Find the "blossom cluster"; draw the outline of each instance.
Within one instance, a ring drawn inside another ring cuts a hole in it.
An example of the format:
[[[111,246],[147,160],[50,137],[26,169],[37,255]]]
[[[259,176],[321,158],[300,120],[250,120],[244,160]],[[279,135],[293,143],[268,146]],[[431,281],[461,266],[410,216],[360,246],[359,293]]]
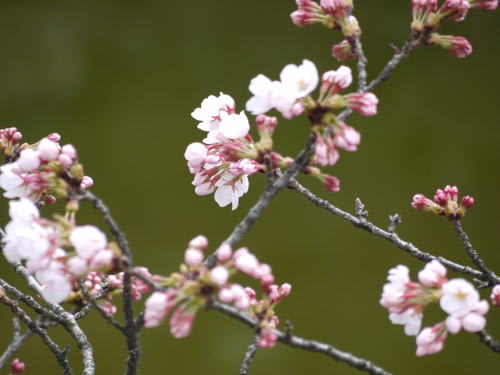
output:
[[[91,296],[100,300],[98,304],[103,311],[112,316],[117,313],[117,308],[112,302],[113,296],[123,293],[124,283],[123,278],[125,272],[120,272],[116,274],[108,274],[98,271],[94,271],[87,274],[83,277],[83,285],[87,290]],[[137,301],[141,299],[143,295],[151,291],[151,286],[136,276],[132,276],[131,281],[131,298]],[[136,267],[133,272],[139,274],[146,279],[152,281],[160,281],[164,279],[160,276],[151,274],[147,268],[143,267]],[[77,299],[81,297],[76,292],[72,299]],[[103,293],[103,287],[105,284],[107,287],[106,293]]]
[[[454,56],[460,58],[464,58],[472,53],[472,46],[468,40],[459,36],[441,35],[434,31],[447,20],[458,22],[463,21],[471,8],[480,8],[488,10],[495,10],[498,6],[498,0],[445,0],[440,7],[437,0],[412,0],[412,7],[413,19],[411,28],[415,36],[425,35],[425,43],[431,45],[438,45],[448,50]]]
[[[239,198],[248,191],[249,184],[248,176],[257,172],[262,169],[262,165],[251,159],[256,159],[257,153],[252,137],[248,134],[250,127],[248,119],[244,111],[236,113],[234,99],[227,95],[222,93],[217,97],[212,95],[203,100],[200,107],[192,113],[192,117],[199,121],[198,128],[208,133],[202,144],[198,142],[188,145],[184,155],[191,173],[195,175],[193,182],[196,194],[203,195],[214,193],[214,197],[217,203],[222,207],[232,204],[233,211],[238,207]]]
[[[409,269],[403,265],[390,269],[388,279],[389,283],[385,284],[380,302],[382,306],[388,309],[391,322],[395,324],[403,325],[406,335],[416,336],[417,350],[416,355],[421,356],[436,353],[442,350],[448,333],[457,334],[462,328],[468,332],[479,332],[486,326],[485,315],[490,307],[486,300],[481,300],[478,291],[467,281],[463,279],[457,279],[447,280],[447,269],[438,261],[433,260],[426,265],[418,274],[418,281],[412,281],[409,276]],[[423,317],[423,310],[432,303],[439,303],[441,309],[449,315],[443,322],[421,329]]]
[[[456,186],[447,185],[444,189],[438,189],[432,200],[426,197],[422,194],[417,194],[413,196],[412,207],[418,210],[423,211],[431,212],[438,215],[443,216],[449,219],[459,219],[463,217],[469,208],[470,208],[475,204],[473,197],[469,196],[463,197],[459,205],[458,198],[459,191]]]
[[[50,301],[58,303],[64,301],[71,294],[75,278],[91,270],[104,269],[111,267],[115,258],[119,255],[119,251],[107,242],[105,234],[93,225],[77,226],[74,219],[74,214],[68,213],[65,217],[55,216],[54,220],[42,218],[35,204],[25,197],[19,200],[10,200],[9,205],[9,213],[11,220],[5,228],[5,234],[2,239],[4,256],[11,263],[25,261],[27,269],[34,274],[36,278],[43,286],[43,297]]]
[[[293,23],[300,27],[315,23],[319,23],[329,28],[341,30],[344,36],[351,38],[360,32],[358,21],[352,14],[353,4],[353,0],[321,0],[319,4],[311,0],[296,0],[298,9],[290,14]]]
[[[22,135],[14,128],[0,130],[0,147],[12,162],[0,167],[0,187],[5,190],[4,197],[9,198],[28,198],[34,202],[43,201],[54,204],[56,197],[67,198],[70,191],[81,191],[93,185],[92,179],[84,174],[82,165],[78,162],[76,149],[70,144],[59,146],[60,135],[53,133],[32,145],[26,144],[19,145]]]
[[[274,312],[275,305],[291,292],[290,284],[283,284],[279,286],[274,283],[274,276],[270,266],[259,262],[255,255],[245,248],[241,248],[233,252],[232,247],[225,243],[216,251],[217,263],[213,268],[208,268],[204,262],[204,252],[208,246],[208,241],[205,237],[200,235],[191,240],[184,254],[184,262],[180,268],[180,272],[174,273],[167,278],[163,284],[167,289],[163,291],[156,291],[145,302],[145,313],[144,318],[146,327],[155,327],[159,325],[170,315],[169,323],[171,334],[176,338],[183,338],[190,334],[194,318],[197,311],[211,300],[217,298],[221,301],[232,305],[258,319],[261,333],[259,345],[263,347],[272,347],[278,338],[274,331],[279,321]],[[261,300],[256,299],[257,294],[252,288],[229,282],[230,276],[238,272],[244,274],[260,281],[263,291],[263,296]]]

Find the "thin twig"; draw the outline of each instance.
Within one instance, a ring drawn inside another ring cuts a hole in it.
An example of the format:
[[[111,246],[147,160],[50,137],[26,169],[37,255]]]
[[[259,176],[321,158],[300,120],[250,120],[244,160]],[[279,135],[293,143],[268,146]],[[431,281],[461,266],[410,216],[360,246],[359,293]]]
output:
[[[477,333],[480,338],[480,341],[486,345],[493,351],[497,353],[500,353],[500,342],[494,339],[489,333],[484,330],[481,331]]]
[[[240,375],[247,375],[249,371],[249,368],[252,362],[258,348],[258,342],[260,338],[259,334],[255,335],[245,354],[245,356],[240,368]]]
[[[368,373],[378,375],[390,375],[390,373],[369,361],[358,357],[350,353],[342,351],[328,344],[313,340],[310,340],[276,330],[275,331],[279,341],[284,344],[292,347],[308,351],[320,353],[328,356],[338,361],[343,362],[355,368]],[[207,309],[217,310],[231,317],[244,323],[253,329],[257,328],[258,322],[247,314],[231,306],[216,301],[212,301],[207,305]]]
[[[131,289],[132,280],[130,275],[126,270],[123,277],[123,301],[125,320],[125,326],[123,331],[126,337],[128,354],[126,375],[136,375],[139,371],[138,367],[141,354],[141,350],[139,340],[139,333],[136,324],[133,311]]]
[[[57,316],[56,321],[60,323],[63,327],[71,336],[75,341],[81,353],[83,362],[83,375],[95,375],[95,363],[93,355],[93,348],[84,332],[79,326],[74,316],[65,310],[58,304],[45,300],[49,309]],[[35,278],[30,273],[26,268],[19,263],[15,263],[14,267],[17,273],[23,277],[27,281],[29,288],[38,294],[42,296],[42,288]]]
[[[63,371],[65,375],[72,375],[73,372],[69,363],[67,359],[67,350],[61,350],[58,346],[48,335],[46,331],[42,328],[25,313],[19,306],[18,302],[11,299],[5,295],[0,298],[0,302],[1,302],[10,307],[11,311],[25,323],[28,328],[34,333],[40,336],[40,337],[44,343],[50,350],[54,355],[58,364],[59,364]]]
[[[33,331],[29,330],[23,334],[12,340],[12,341],[0,357],[0,370],[5,366],[11,357],[15,355],[15,354],[33,334]]]
[[[108,288],[107,284],[101,284],[101,290],[99,291],[99,295],[95,297],[90,294],[88,290],[79,279],[78,284],[83,294],[89,303],[90,304],[84,307],[84,308],[88,306],[90,311],[90,307],[94,307],[98,312],[106,321],[119,330],[123,332],[124,328],[110,315],[99,305],[97,300],[103,297],[107,292]],[[75,318],[78,319],[77,314],[75,314]]]
[[[464,230],[460,220],[454,220],[454,226],[456,231],[468,255],[471,259],[474,264],[481,270],[483,274],[490,283],[490,285],[494,285],[498,283],[500,279],[495,273],[486,266],[484,261],[480,258],[477,252],[473,247],[467,234]]]
[[[358,227],[374,235],[385,239],[392,243],[397,247],[405,251],[420,260],[427,262],[435,259],[451,270],[465,274],[481,280],[489,280],[489,276],[480,271],[474,269],[448,260],[442,257],[435,256],[421,250],[411,243],[403,240],[394,232],[388,232],[370,222],[364,218],[359,218],[336,207],[326,200],[319,198],[309,190],[293,179],[291,187],[301,194],[315,205],[326,210],[335,215],[340,217]],[[500,278],[496,277],[495,282],[500,284]]]
[[[358,92],[365,92],[367,87],[367,71],[366,67],[368,62],[367,58],[363,50],[362,44],[360,38],[360,33],[354,38],[354,50],[357,57],[358,82]]]

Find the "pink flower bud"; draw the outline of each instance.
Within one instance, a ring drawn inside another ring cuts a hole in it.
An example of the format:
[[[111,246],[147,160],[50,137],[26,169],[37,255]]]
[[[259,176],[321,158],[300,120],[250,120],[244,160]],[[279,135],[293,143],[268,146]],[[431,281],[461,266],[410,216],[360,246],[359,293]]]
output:
[[[219,261],[223,263],[227,261],[231,258],[232,254],[232,249],[230,245],[226,243],[224,243],[217,249],[216,254]]]
[[[340,190],[340,180],[337,178],[333,176],[325,175],[323,175],[324,183],[325,188],[331,192],[339,192]]]
[[[490,297],[493,305],[499,307],[500,307],[500,284],[496,284],[493,289]]]
[[[227,282],[229,277],[229,273],[227,269],[223,266],[217,266],[210,271],[210,279],[216,284],[220,287],[224,286]]]
[[[273,303],[277,302],[280,298],[279,287],[276,285],[270,285],[267,291],[271,303]]]
[[[61,137],[58,133],[50,133],[46,138],[53,142],[57,142],[56,143],[60,141]]]
[[[347,40],[343,40],[343,41],[337,44],[333,45],[332,50],[332,56],[336,58],[339,61],[343,61],[346,59],[355,59],[356,55],[350,44]]]
[[[258,262],[257,258],[253,254],[249,253],[246,253],[239,256],[235,259],[235,267],[239,270],[250,275],[253,274],[259,263]]]
[[[270,329],[264,329],[266,330],[262,330],[259,340],[258,345],[261,347],[274,347],[278,338],[277,334],[272,331],[274,330]]]
[[[358,112],[364,116],[373,116],[377,114],[377,106],[379,102],[378,98],[373,93],[369,92],[365,92],[363,93],[357,93],[349,95],[347,101],[349,108],[350,108]]]
[[[70,144],[67,144],[62,147],[61,152],[65,155],[66,155],[73,160],[76,160],[77,156],[77,152],[74,146]]]
[[[169,323],[170,327],[170,331],[174,338],[182,338],[186,337],[190,334],[194,318],[194,312],[186,311],[181,305],[172,315]]]
[[[102,267],[111,265],[113,263],[114,255],[113,251],[109,250],[105,249],[107,250],[102,250],[97,252],[94,257],[90,260],[90,268],[94,269],[98,269]]]
[[[499,1],[497,0],[476,0],[471,2],[471,6],[475,8],[479,8],[487,10],[494,10],[498,7]]]
[[[472,333],[481,331],[485,327],[486,323],[486,319],[482,315],[475,313],[468,313],[462,320],[462,324],[465,331],[472,332]]]
[[[40,165],[40,160],[38,154],[34,149],[28,148],[21,151],[20,156],[16,164],[23,172],[31,172],[37,169]]]
[[[458,318],[453,316],[449,316],[446,320],[445,323],[447,328],[450,333],[455,334],[459,332],[462,327],[462,321]]]
[[[88,267],[87,261],[84,259],[78,256],[74,256],[68,260],[66,264],[69,272],[76,276],[79,276],[83,274],[87,271]],[[88,286],[85,287],[89,288]]]
[[[256,122],[259,132],[262,132],[273,133],[278,123],[278,121],[276,117],[272,117],[261,114],[256,117]]]
[[[12,375],[16,375],[23,374],[25,370],[25,364],[22,362],[17,358],[15,359],[14,359],[11,365],[11,373]]]
[[[255,290],[251,289],[253,288],[247,287],[246,286],[245,290],[250,299],[253,300],[256,298],[256,294]]]
[[[204,259],[203,253],[199,249],[193,248],[188,248],[185,253],[185,257],[184,257],[186,265],[194,267],[202,264]]]
[[[467,209],[471,208],[474,204],[474,198],[471,196],[466,196],[462,198],[461,205],[463,207],[466,209]]]
[[[431,287],[440,287],[447,282],[447,271],[445,267],[437,260],[433,260],[426,265],[424,269],[419,272],[418,276],[419,280],[424,286]]]
[[[15,131],[11,138],[11,142],[14,144],[15,144],[21,141],[22,139],[22,134],[20,132],[16,131],[16,133]]]
[[[281,297],[282,298],[286,297],[290,294],[292,287],[289,283],[283,283],[279,288],[279,293]]]
[[[189,247],[198,249],[202,251],[204,251],[208,246],[208,239],[204,236],[202,235],[198,235],[189,242]]]
[[[222,288],[219,292],[219,299],[223,302],[227,303],[231,303],[234,301],[235,297],[235,296],[231,288],[229,287],[224,287],[226,288]]]
[[[312,23],[315,22],[315,14],[312,12],[302,9],[298,9],[290,14],[291,19],[292,21],[296,26],[303,27]]]
[[[45,203],[48,204],[53,204],[57,203],[57,199],[52,195],[47,195],[45,198]]]
[[[346,17],[352,8],[352,0],[320,0],[320,4],[324,11],[330,15],[336,20]]]
[[[435,206],[436,204],[432,201],[421,194],[415,194],[413,198],[411,206],[417,210],[424,211],[428,211],[432,210]]]
[[[84,176],[82,179],[80,186],[83,190],[90,188],[93,184],[94,183],[92,178],[88,176]]]
[[[73,160],[68,155],[64,154],[60,154],[58,158],[59,161],[62,167],[67,169],[71,167],[73,163]]]
[[[474,310],[474,312],[480,315],[485,315],[489,310],[489,305],[487,301],[485,300],[481,300],[477,305]]]
[[[346,66],[340,66],[337,70],[333,70],[325,72],[322,77],[323,86],[327,87],[331,86],[330,92],[333,94],[337,93],[347,88],[351,85],[352,81],[352,72],[350,68]]]

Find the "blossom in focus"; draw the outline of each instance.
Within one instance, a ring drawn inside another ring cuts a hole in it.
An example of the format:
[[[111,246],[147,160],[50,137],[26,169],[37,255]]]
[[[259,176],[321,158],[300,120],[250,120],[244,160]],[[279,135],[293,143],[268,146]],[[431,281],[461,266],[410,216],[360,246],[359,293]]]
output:
[[[184,156],[188,163],[188,168],[195,176],[192,183],[195,187],[195,194],[200,195],[214,194],[215,201],[222,207],[231,204],[234,211],[238,206],[239,198],[247,192],[249,185],[248,176],[260,170],[264,167],[254,161],[258,154],[252,138],[248,133],[249,129],[248,119],[243,111],[239,114],[235,114],[235,102],[230,96],[221,93],[219,97],[211,96],[203,101],[201,107],[196,109],[191,115],[200,122],[198,128],[209,132],[207,136],[203,141],[205,144],[197,142],[190,144],[186,149]]]
[[[11,152],[19,152],[18,160],[0,167],[0,187],[5,190],[4,196],[9,199],[16,198],[28,198],[35,202],[44,197],[47,202],[53,202],[55,199],[54,195],[66,198],[69,190],[78,185],[79,190],[84,190],[92,185],[92,178],[83,175],[83,167],[78,163],[76,149],[71,145],[64,145],[62,148],[56,140],[60,139],[59,135],[50,135],[31,146],[25,144],[19,147],[12,143],[12,138],[8,147],[12,147]],[[2,144],[2,133],[10,129],[4,129],[0,134],[0,149]]]
[[[250,83],[249,89],[253,96],[246,102],[246,109],[255,115],[263,114],[274,108],[278,110],[285,118],[290,118],[296,116],[302,112],[304,106],[298,101],[306,97],[316,88],[319,81],[319,77],[315,64],[308,60],[304,60],[300,66],[290,64],[284,67],[280,74],[280,81],[272,81],[267,77],[261,74],[252,79]]]
[[[458,219],[463,217],[469,208],[473,206],[475,202],[472,196],[464,196],[459,205],[458,200],[459,189],[455,186],[448,185],[443,189],[438,189],[435,194],[432,200],[426,197],[422,194],[418,194],[414,195],[411,206],[417,210],[431,212],[441,216],[444,216],[450,219]]]

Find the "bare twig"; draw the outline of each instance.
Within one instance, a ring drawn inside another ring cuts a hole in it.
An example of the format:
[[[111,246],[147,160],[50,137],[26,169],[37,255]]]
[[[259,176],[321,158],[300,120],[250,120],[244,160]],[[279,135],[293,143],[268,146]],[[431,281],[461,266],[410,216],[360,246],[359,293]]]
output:
[[[368,61],[363,49],[360,37],[359,33],[355,38],[353,42],[354,46],[354,50],[357,57],[358,82],[358,92],[362,92],[366,91],[367,85],[367,70],[366,68]]]
[[[500,282],[500,278],[491,270],[486,266],[484,261],[479,256],[477,252],[473,247],[467,234],[464,230],[460,220],[454,220],[454,226],[456,231],[468,255],[471,259],[474,264],[479,268],[485,277],[483,280],[489,281],[490,285],[494,285]]]
[[[48,307],[57,317],[56,321],[62,325],[75,341],[82,355],[83,363],[83,375],[95,375],[95,363],[93,355],[93,348],[85,334],[79,326],[74,316],[65,310],[59,305],[49,301],[45,301]],[[29,288],[38,294],[42,296],[42,288],[35,278],[30,273],[27,269],[23,267],[20,263],[16,263],[14,267],[17,273],[23,277],[27,281]]]
[[[487,275],[480,271],[474,269],[448,260],[442,257],[435,256],[421,250],[411,243],[403,240],[394,232],[390,232],[386,231],[363,218],[359,218],[334,206],[329,202],[318,197],[295,180],[292,180],[291,186],[298,192],[318,207],[325,209],[331,213],[348,221],[355,226],[364,230],[374,235],[385,239],[392,243],[397,247],[405,251],[416,258],[423,261],[428,262],[435,259],[451,270],[468,275],[480,280],[489,280],[491,276]],[[500,284],[500,279],[496,276],[495,282]]]
[[[124,328],[110,315],[98,304],[98,299],[103,297],[107,292],[108,288],[108,284],[101,284],[101,289],[98,295],[95,297],[90,294],[88,290],[83,284],[79,279],[78,284],[83,294],[89,303],[90,304],[84,307],[90,307],[94,307],[98,312],[106,321],[119,330],[123,332]],[[78,319],[77,314],[75,314],[75,318]],[[83,309],[79,312],[83,311]]]
[[[28,328],[34,333],[40,336],[45,345],[49,348],[54,355],[58,364],[59,364],[63,371],[65,375],[72,375],[73,373],[71,368],[67,359],[67,349],[61,350],[58,346],[48,335],[46,331],[42,328],[25,313],[19,306],[18,302],[11,299],[5,295],[0,297],[0,302],[1,302],[10,307],[11,311],[25,323]]]
[[[338,361],[343,362],[355,368],[368,373],[378,375],[391,375],[387,371],[367,360],[357,357],[350,353],[342,351],[328,344],[312,340],[305,339],[291,334],[275,330],[279,341],[284,344],[292,347],[308,351],[320,353],[328,356]],[[207,305],[207,309],[217,310],[231,317],[244,323],[253,329],[257,328],[258,322],[246,313],[242,312],[234,307],[216,301],[212,301]]]
[[[33,334],[33,331],[29,330],[23,334],[15,337],[0,357],[0,370],[5,366],[11,357],[15,355],[15,354]]]
[[[480,341],[486,345],[493,351],[497,353],[500,353],[500,342],[496,340],[488,333],[484,330],[481,331],[477,333],[480,338]]]
[[[257,335],[255,335],[245,354],[245,355],[244,359],[240,368],[240,375],[247,375],[249,371],[249,368],[252,362],[258,348],[258,342],[260,337],[257,333]]]

